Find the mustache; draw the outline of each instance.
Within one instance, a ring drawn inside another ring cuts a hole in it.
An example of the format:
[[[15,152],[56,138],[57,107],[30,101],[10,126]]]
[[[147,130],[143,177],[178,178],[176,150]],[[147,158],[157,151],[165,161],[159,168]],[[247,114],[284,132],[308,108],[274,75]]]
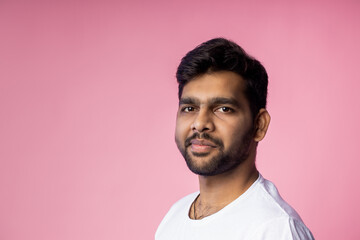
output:
[[[212,137],[207,133],[201,133],[195,132],[192,136],[188,137],[185,141],[185,147],[187,147],[191,145],[191,140],[196,139],[202,139],[210,141],[221,148],[223,148],[223,142],[219,139]]]

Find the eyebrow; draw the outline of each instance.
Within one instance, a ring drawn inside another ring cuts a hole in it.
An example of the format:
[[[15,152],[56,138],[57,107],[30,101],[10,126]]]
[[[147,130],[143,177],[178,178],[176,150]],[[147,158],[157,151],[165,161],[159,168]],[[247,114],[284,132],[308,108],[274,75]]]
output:
[[[198,99],[190,97],[185,97],[187,98],[181,98],[179,101],[179,105],[194,104],[199,104],[200,102]]]
[[[226,104],[231,105],[236,107],[240,107],[240,105],[238,101],[236,99],[232,98],[218,97],[214,97],[216,98],[211,98],[208,102],[209,105],[217,105]],[[192,104],[199,105],[200,103],[200,102],[197,98],[189,97],[184,97],[186,98],[181,98],[179,102],[179,105],[188,104]]]

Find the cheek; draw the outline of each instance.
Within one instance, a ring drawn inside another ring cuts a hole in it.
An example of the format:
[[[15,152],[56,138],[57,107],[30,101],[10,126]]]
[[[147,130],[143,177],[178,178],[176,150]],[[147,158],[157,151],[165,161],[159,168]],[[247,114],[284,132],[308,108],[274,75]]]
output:
[[[176,121],[175,136],[178,138],[186,138],[186,137],[191,129],[191,123],[190,119],[182,117],[178,117]]]
[[[175,139],[177,143],[179,143],[181,138],[181,134],[178,128],[179,127],[176,127],[175,132]]]
[[[178,119],[176,123],[175,134],[175,141],[178,148],[181,152],[184,151],[185,151],[185,141],[187,137],[187,134],[185,129],[184,124],[182,124]]]
[[[217,129],[221,132],[223,142],[226,148],[227,145],[228,146],[239,145],[244,137],[248,131],[249,127],[244,125],[236,124],[227,124],[229,125],[224,125]]]
[[[175,133],[175,138],[178,143],[182,142],[185,134],[185,130],[184,125],[178,118],[176,122]]]

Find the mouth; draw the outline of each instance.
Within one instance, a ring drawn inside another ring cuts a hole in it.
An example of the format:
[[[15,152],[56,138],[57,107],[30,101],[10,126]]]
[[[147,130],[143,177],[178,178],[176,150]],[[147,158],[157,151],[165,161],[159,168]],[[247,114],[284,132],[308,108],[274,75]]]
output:
[[[217,147],[217,145],[210,141],[202,139],[194,139],[190,141],[190,147],[192,152],[199,153],[205,153],[209,152],[213,149]]]

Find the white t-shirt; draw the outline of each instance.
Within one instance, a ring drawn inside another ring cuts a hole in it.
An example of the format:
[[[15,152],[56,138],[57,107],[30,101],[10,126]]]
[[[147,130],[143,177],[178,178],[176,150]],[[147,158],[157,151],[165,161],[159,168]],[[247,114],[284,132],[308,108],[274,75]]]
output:
[[[157,230],[155,237],[156,240],[233,240],[288,240],[292,239],[301,240],[313,240],[314,238],[309,230],[302,221],[300,217],[293,208],[282,199],[273,183],[265,179],[259,174],[258,178],[247,191],[232,202],[219,211],[209,216],[199,220],[194,220],[189,218],[188,214],[192,203],[199,193],[198,191],[185,197],[174,204],[162,221]]]

